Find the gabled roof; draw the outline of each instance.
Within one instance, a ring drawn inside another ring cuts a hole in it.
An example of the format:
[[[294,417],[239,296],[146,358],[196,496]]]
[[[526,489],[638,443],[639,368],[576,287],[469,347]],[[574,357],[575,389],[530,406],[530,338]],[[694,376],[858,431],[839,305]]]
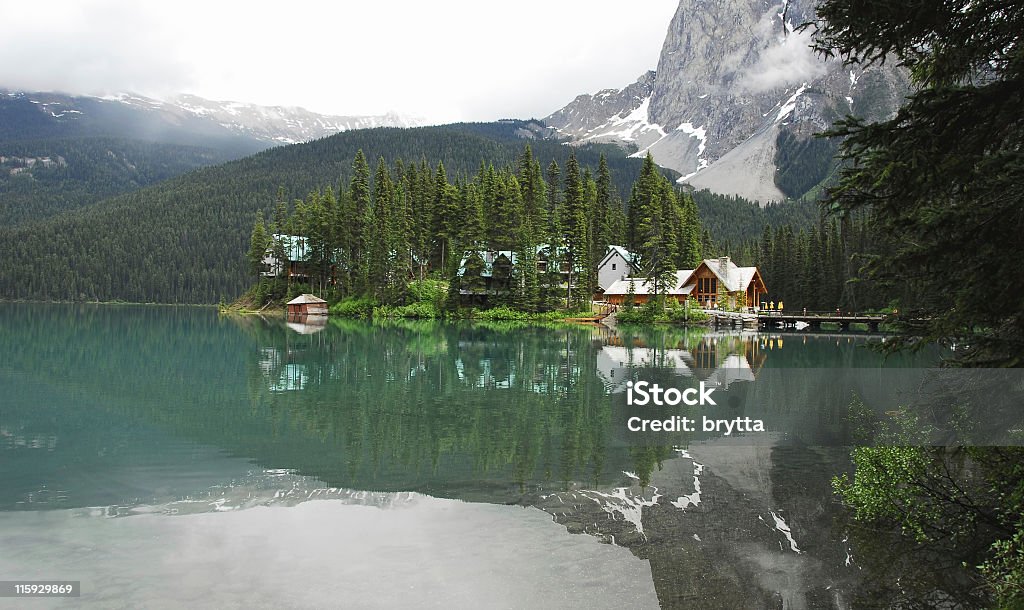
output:
[[[288,302],[287,305],[310,304],[326,304],[326,301],[317,297],[314,295],[306,293],[299,296]]]
[[[599,263],[597,267],[599,270],[612,257],[617,254],[625,260],[631,267],[636,268],[636,255],[622,246],[614,245],[609,245],[605,256]]]
[[[631,283],[634,285],[634,295],[646,295],[653,294],[654,290],[653,282],[650,282],[648,278],[624,278],[626,279],[616,281],[604,291],[604,296],[613,295],[627,295],[629,292],[629,287]],[[685,281],[679,279],[681,278],[688,279],[693,270],[682,270],[676,272],[677,281],[674,287],[668,290],[666,294],[673,295],[683,295],[691,293],[694,289],[694,285],[684,285]]]
[[[739,267],[728,258],[724,256],[725,264],[723,269],[722,259],[704,259],[701,265],[705,266],[716,275],[723,284],[727,292],[745,291],[753,279],[757,271],[757,267]]]
[[[491,277],[493,272],[493,263],[502,256],[506,257],[514,267],[518,262],[518,256],[514,251],[510,250],[498,251],[480,250],[476,252],[480,257],[483,262],[483,269],[481,273],[481,277]],[[464,275],[466,264],[473,251],[469,251],[463,255],[457,273],[458,277]]]

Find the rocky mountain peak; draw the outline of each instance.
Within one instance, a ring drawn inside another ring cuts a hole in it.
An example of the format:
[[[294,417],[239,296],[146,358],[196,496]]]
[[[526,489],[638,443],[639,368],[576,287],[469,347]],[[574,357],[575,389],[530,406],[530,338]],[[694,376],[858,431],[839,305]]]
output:
[[[813,3],[809,0],[682,0],[669,26],[655,74],[648,72],[635,83],[613,94],[583,95],[545,119],[547,124],[579,140],[613,141],[637,148],[637,156],[650,152],[660,165],[679,171],[682,183],[765,202],[802,195],[779,187],[779,140],[797,146],[850,111],[865,116],[883,116],[895,110],[908,86],[905,74],[892,66],[850,71],[834,60],[827,61],[811,51],[812,31],[799,29],[799,25],[813,18]],[[794,138],[780,137],[784,131]]]

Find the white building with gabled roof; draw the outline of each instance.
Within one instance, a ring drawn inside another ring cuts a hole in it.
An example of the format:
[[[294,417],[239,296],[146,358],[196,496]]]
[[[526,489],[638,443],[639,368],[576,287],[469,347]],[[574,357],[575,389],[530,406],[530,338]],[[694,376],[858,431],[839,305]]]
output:
[[[618,245],[610,245],[603,259],[597,265],[598,286],[600,291],[604,292],[616,282],[636,274],[640,271],[636,264],[637,258],[635,254]]]

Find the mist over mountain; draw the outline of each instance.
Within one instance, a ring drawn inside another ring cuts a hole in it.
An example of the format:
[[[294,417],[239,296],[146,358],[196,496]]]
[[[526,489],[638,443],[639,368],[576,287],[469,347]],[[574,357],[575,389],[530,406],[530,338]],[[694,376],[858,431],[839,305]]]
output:
[[[95,135],[120,136],[167,143],[221,147],[234,145],[248,154],[272,145],[303,142],[354,129],[381,127],[408,127],[422,125],[422,120],[390,113],[373,116],[337,116],[318,114],[299,107],[263,106],[243,102],[209,100],[193,95],[177,95],[167,101],[128,93],[100,97],[69,95],[51,92],[4,91],[0,88],[0,136],[2,140]]]
[[[544,119],[548,125],[578,141],[614,142],[637,148],[638,157],[650,152],[659,164],[683,174],[678,182],[724,194],[733,194],[764,203],[802,196],[828,177],[835,165],[824,161],[833,155],[836,144],[811,137],[847,114],[879,119],[893,114],[910,88],[906,72],[890,63],[865,70],[844,68],[839,60],[826,60],[812,53],[812,32],[798,27],[814,17],[812,1],[790,0],[775,3],[762,0],[682,0],[668,28],[656,72],[647,72],[630,86],[582,95]]]

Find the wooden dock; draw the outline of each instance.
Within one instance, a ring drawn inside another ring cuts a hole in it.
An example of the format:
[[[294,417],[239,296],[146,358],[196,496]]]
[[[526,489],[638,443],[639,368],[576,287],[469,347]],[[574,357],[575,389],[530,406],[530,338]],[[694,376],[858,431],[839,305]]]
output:
[[[882,315],[832,314],[807,314],[803,315],[797,314],[762,313],[757,315],[759,327],[768,328],[780,325],[785,328],[795,327],[798,322],[806,323],[811,329],[820,329],[823,323],[836,324],[840,330],[848,330],[852,324],[865,324],[871,332],[878,332],[880,323],[886,318]]]
[[[767,329],[775,327],[790,328],[795,328],[798,322],[803,322],[811,329],[816,330],[820,329],[823,323],[835,324],[841,330],[848,330],[852,324],[865,324],[870,332],[878,332],[880,323],[885,320],[883,315],[829,314],[781,314],[777,312],[762,312],[758,313],[738,312],[727,312],[716,310],[704,310],[712,319],[714,327],[726,326]]]

